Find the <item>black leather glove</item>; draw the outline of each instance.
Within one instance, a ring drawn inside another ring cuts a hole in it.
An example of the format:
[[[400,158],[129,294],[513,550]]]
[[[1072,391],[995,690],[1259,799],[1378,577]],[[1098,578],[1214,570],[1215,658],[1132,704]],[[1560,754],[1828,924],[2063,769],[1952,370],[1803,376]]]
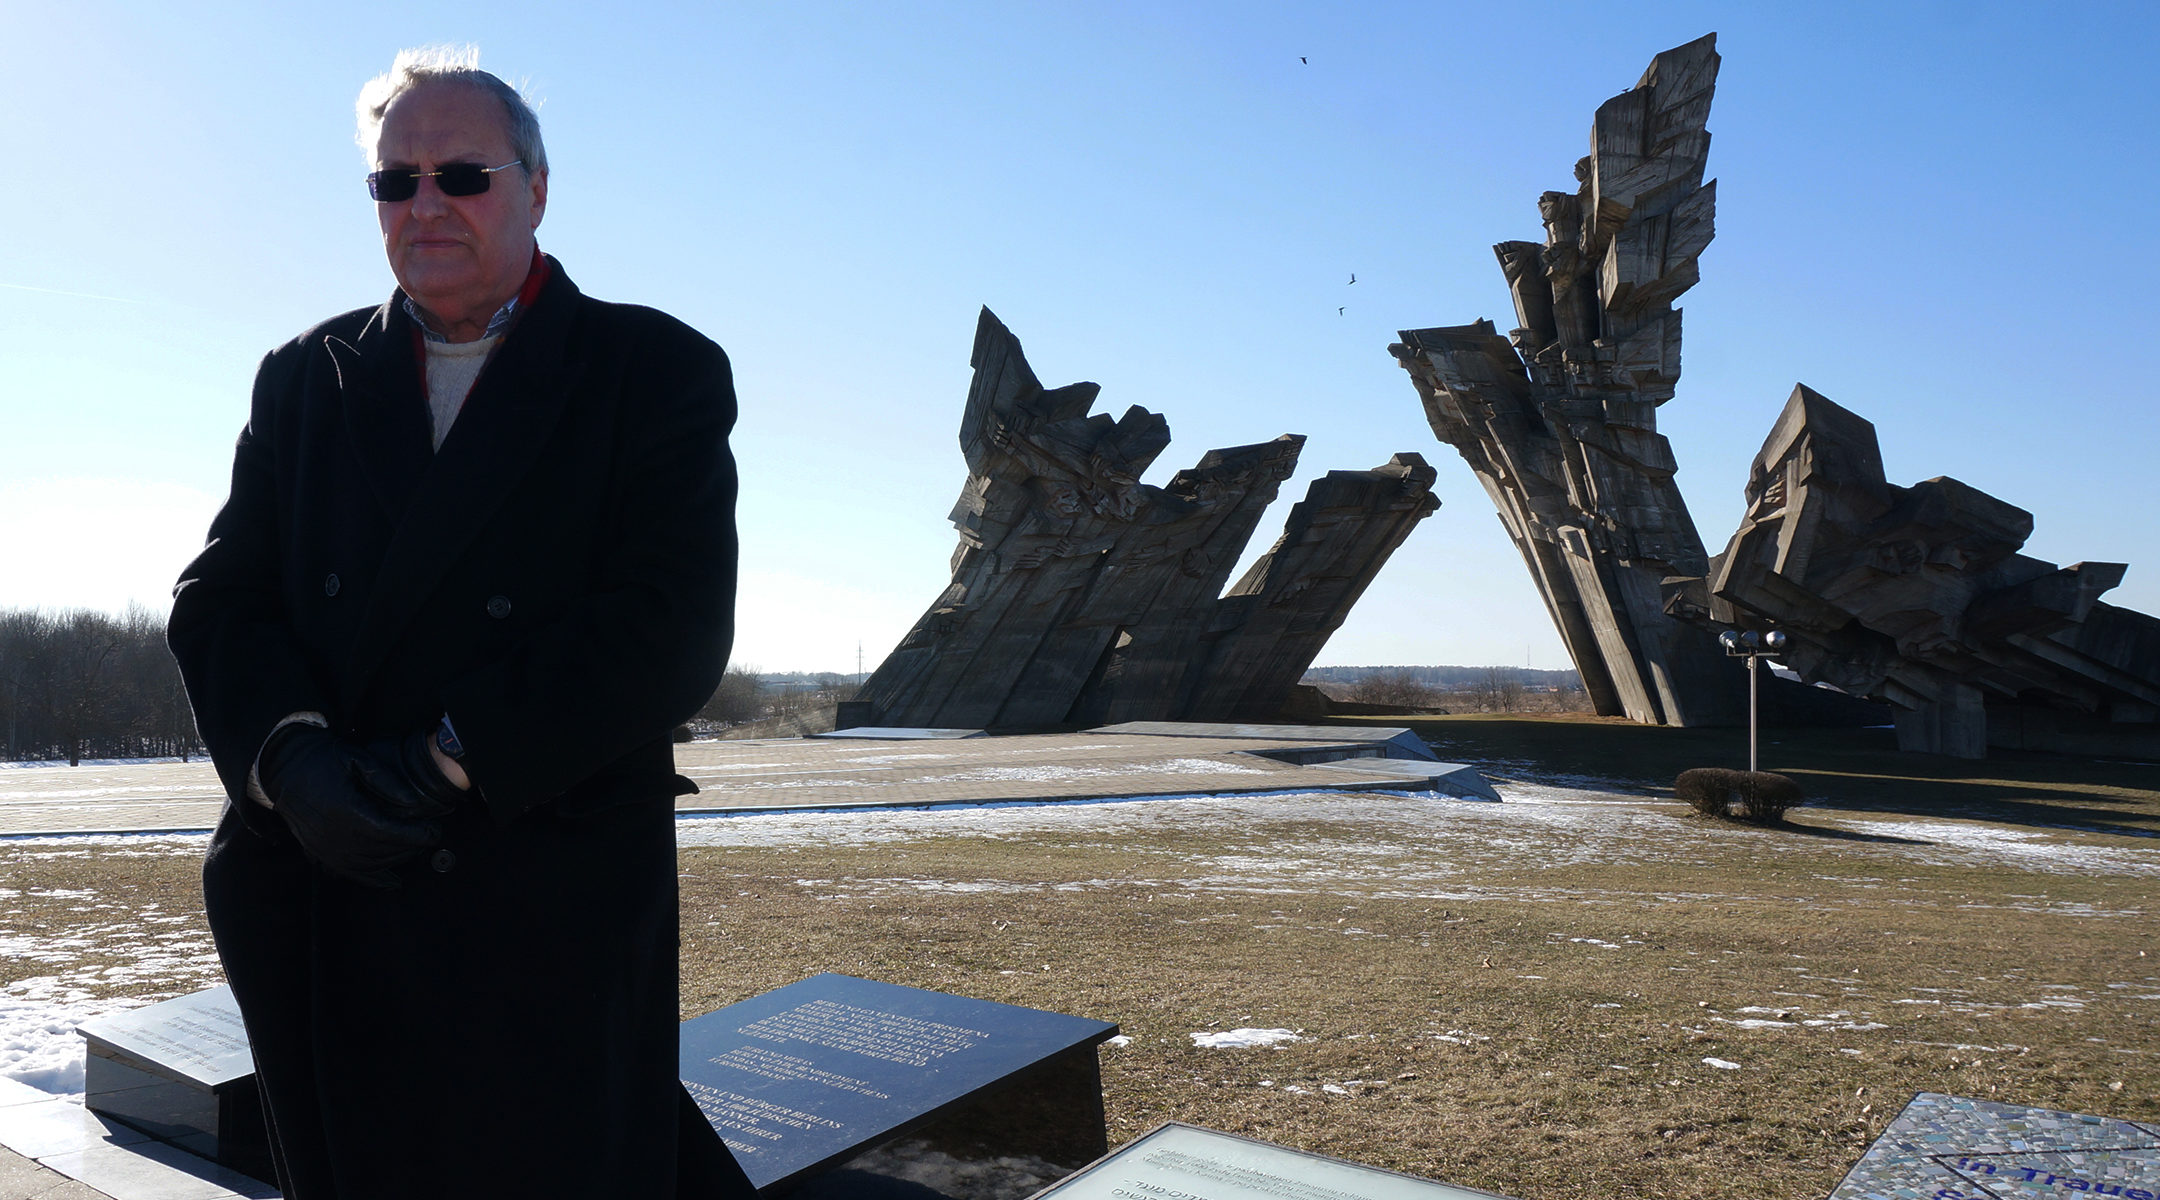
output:
[[[327,872],[364,885],[387,889],[401,885],[396,869],[419,858],[441,842],[441,828],[433,819],[434,803],[415,791],[377,756],[318,727],[295,722],[273,733],[258,756],[257,775],[263,791],[307,855]]]
[[[367,749],[392,775],[399,787],[395,796],[381,797],[387,802],[424,818],[447,816],[469,793],[451,783],[435,762],[431,748],[435,741],[434,727],[425,731],[394,739],[383,739],[370,743]]]

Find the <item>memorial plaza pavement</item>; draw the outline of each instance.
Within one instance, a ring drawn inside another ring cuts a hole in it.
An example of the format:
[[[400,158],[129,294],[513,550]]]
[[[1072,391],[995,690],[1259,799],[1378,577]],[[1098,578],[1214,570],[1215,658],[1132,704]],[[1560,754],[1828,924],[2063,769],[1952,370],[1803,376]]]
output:
[[[1435,762],[1415,736],[1400,729],[1132,723],[1073,733],[982,736],[979,731],[858,729],[813,738],[695,741],[677,746],[677,768],[700,789],[677,800],[678,813],[691,814],[813,808],[900,807],[1286,791],[1427,790],[1498,799],[1469,767]],[[223,803],[223,791],[207,761],[18,768],[0,771],[0,836],[195,831],[213,828]]]

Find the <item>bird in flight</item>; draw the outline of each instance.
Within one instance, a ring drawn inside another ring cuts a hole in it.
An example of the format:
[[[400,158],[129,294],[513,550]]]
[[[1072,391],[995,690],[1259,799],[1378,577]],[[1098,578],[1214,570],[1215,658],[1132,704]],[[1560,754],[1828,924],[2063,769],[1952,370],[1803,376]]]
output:
[[[1357,281],[1354,271],[1350,276],[1348,283],[1353,286]]]
[[[1300,60],[1301,64],[1309,65],[1308,60],[1306,56],[1300,56]]]
[[[1338,306],[1338,315],[1340,316],[1344,314],[1346,306]]]

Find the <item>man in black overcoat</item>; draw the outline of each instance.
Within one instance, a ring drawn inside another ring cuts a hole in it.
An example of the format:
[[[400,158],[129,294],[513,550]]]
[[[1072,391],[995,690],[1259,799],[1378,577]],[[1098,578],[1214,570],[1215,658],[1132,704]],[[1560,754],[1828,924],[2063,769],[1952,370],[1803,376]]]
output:
[[[536,118],[518,93],[465,58],[410,51],[361,95],[361,134],[396,290],[387,304],[334,317],[266,356],[236,450],[230,496],[176,590],[169,638],[229,800],[204,867],[208,918],[249,1032],[287,1200],[726,1196],[749,1186],[677,1084],[677,897],[672,802],[690,786],[674,773],[670,733],[714,691],[731,643],[735,559],[731,368],[719,346],[664,313],[588,299],[535,243],[549,181]]]

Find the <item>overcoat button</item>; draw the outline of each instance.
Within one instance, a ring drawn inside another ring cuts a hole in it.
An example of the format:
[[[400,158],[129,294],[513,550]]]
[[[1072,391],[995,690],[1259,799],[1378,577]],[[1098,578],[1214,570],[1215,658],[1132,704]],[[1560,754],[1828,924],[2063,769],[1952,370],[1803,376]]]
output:
[[[435,872],[445,873],[453,869],[456,864],[456,857],[453,851],[446,848],[435,851],[430,860],[430,865]]]
[[[341,589],[341,583],[337,574],[331,573],[326,576],[324,583],[324,591],[326,596],[335,597]]]
[[[500,620],[507,618],[511,611],[512,606],[507,596],[497,595],[490,598],[486,603],[486,611],[489,617]]]

